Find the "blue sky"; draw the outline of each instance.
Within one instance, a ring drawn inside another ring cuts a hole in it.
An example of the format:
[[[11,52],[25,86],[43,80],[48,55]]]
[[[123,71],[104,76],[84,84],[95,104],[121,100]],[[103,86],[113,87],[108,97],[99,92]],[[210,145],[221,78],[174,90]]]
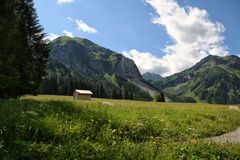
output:
[[[133,59],[142,73],[146,71],[158,73],[165,76],[181,71],[193,65],[202,58],[210,54],[219,55],[221,56],[231,54],[240,54],[240,44],[239,40],[240,36],[240,18],[238,17],[240,14],[240,0],[157,0],[120,0],[116,1],[108,0],[35,0],[35,6],[37,10],[40,22],[44,27],[47,34],[54,36],[66,34],[70,36],[86,38],[100,45],[123,54],[128,57]],[[195,46],[201,46],[200,48]]]

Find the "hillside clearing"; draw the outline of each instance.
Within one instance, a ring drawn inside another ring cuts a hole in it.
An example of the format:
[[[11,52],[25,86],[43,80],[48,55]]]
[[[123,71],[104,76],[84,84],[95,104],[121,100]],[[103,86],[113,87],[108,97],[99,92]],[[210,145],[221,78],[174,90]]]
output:
[[[194,104],[164,103],[133,101],[101,99],[94,99],[91,101],[74,101],[72,97],[64,96],[56,96],[43,95],[39,96],[26,96],[19,100],[0,101],[0,159],[16,159],[17,156],[21,159],[239,159],[240,155],[240,145],[228,144],[217,145],[214,142],[201,140],[209,137],[218,136],[233,130],[240,126],[240,112],[237,112],[224,105]]]

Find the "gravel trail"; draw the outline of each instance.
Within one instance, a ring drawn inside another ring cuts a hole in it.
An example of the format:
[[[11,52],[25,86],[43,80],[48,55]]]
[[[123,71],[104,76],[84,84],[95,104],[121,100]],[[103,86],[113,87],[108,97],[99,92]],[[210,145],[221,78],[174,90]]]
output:
[[[210,138],[206,139],[209,140],[213,140],[214,142],[221,143],[229,143],[236,144],[240,144],[240,128],[237,128],[236,130],[223,134],[223,135]]]

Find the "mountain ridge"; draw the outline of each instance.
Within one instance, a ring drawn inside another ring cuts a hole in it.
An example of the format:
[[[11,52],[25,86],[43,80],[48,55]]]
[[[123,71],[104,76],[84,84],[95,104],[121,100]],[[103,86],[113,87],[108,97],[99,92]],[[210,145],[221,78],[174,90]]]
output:
[[[230,55],[225,57],[213,56],[211,55],[206,57],[199,62],[195,65],[190,68],[183,71],[167,77],[162,80],[153,83],[153,85],[162,90],[170,97],[171,97],[177,101],[203,101],[211,103],[218,103],[222,104],[231,103],[240,103],[239,97],[240,95],[240,58],[234,55]]]
[[[81,64],[90,66],[95,69],[99,72],[110,72],[117,71],[118,75],[125,76],[131,79],[132,78],[136,78],[140,79],[142,78],[140,73],[137,68],[133,60],[129,59],[118,53],[105,48],[98,45],[86,39],[82,39],[77,37],[73,38],[72,38],[64,36],[58,38],[53,41],[54,47],[52,51],[53,55],[50,56],[56,58],[63,63],[67,64],[68,65],[77,65]],[[74,51],[78,50],[79,51],[77,52],[81,54],[81,58],[79,54],[72,53],[69,49],[74,47],[78,47]],[[64,57],[62,52],[64,52],[64,50],[68,50],[69,54],[67,55],[70,57]],[[110,66],[110,62],[112,62],[114,66]],[[129,66],[125,67],[121,64],[127,65],[126,64]],[[131,68],[132,70],[136,71],[135,72],[131,72]],[[60,47],[61,51],[57,48]],[[127,74],[130,72],[132,73],[131,74]],[[62,47],[62,46],[66,46],[67,47]],[[57,52],[54,50],[58,50]],[[65,60],[68,59],[68,61]],[[72,46],[67,46],[70,45]],[[117,63],[119,64],[114,64]]]
[[[50,42],[52,49],[50,55],[48,71],[48,76],[42,86],[40,90],[42,93],[46,93],[46,87],[44,90],[44,86],[48,86],[49,82],[51,78],[56,79],[65,79],[63,83],[66,87],[64,88],[71,88],[68,94],[71,93],[74,87],[80,87],[79,85],[81,80],[85,88],[89,89],[96,90],[95,93],[99,93],[97,97],[104,95],[103,97],[110,98],[117,98],[121,99],[126,93],[128,98],[132,98],[137,100],[146,99],[150,100],[155,93],[160,91],[154,87],[143,79],[134,61],[123,56],[123,55],[100,46],[88,40],[77,37],[73,38],[62,36]],[[77,86],[74,81],[72,82],[67,79],[78,79],[79,83]],[[67,94],[67,89],[63,89],[66,91],[58,93]],[[73,87],[68,87],[72,84],[67,84],[70,83],[74,83],[75,86]],[[58,83],[57,88],[62,87],[60,83]],[[105,93],[101,93],[97,90],[103,90]],[[64,77],[64,73],[69,78]],[[101,87],[96,87],[97,83]],[[143,87],[139,85],[144,84]]]
[[[143,74],[142,75],[143,79],[145,79],[147,81],[155,81],[159,80],[163,78],[161,75],[154,73],[147,72]]]

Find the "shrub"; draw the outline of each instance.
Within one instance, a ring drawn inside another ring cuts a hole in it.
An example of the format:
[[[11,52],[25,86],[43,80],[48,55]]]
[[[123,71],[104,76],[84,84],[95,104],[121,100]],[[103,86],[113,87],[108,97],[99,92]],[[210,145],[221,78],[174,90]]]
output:
[[[160,92],[157,92],[154,96],[154,98],[153,98],[155,102],[165,102],[164,94]]]

